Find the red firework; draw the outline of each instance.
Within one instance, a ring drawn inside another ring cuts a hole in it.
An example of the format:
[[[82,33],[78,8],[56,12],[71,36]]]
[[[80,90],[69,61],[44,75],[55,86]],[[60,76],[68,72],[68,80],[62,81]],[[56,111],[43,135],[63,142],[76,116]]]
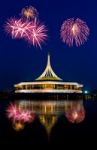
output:
[[[85,111],[83,107],[79,108],[81,109],[72,109],[65,112],[65,115],[69,122],[70,121],[72,123],[79,123],[83,121],[85,117]]]
[[[33,114],[29,111],[25,111],[20,108],[15,104],[10,104],[6,111],[7,113],[7,117],[13,121],[14,122],[19,121],[25,123],[26,122],[30,123],[30,122],[34,121],[35,115]]]
[[[70,46],[73,46],[74,42],[76,46],[80,46],[81,45],[86,41],[87,41],[87,39],[89,35],[90,30],[89,29],[86,23],[82,20],[78,18],[76,19],[72,18],[70,19],[66,19],[68,20],[64,21],[61,27],[61,37],[63,42]]]
[[[44,42],[47,38],[47,30],[45,25],[40,23],[40,22],[35,19],[31,22],[32,26],[32,27],[29,33],[29,35],[26,39],[29,43],[34,44],[32,45],[37,47],[38,45],[41,49],[41,44],[44,43]]]
[[[10,119],[15,119],[13,118],[17,119],[19,114],[19,110],[15,104],[10,104],[7,109],[6,111],[7,113],[7,117]]]
[[[29,33],[32,27],[30,22],[26,21],[24,21],[21,19],[10,18],[6,24],[5,27],[5,31],[11,35],[13,39],[14,38],[20,38],[18,39],[28,37],[28,33]]]
[[[47,38],[47,30],[45,25],[40,23],[40,22],[36,20],[38,19],[35,19],[31,21],[25,21],[21,19],[19,19],[11,18],[11,20],[10,18],[5,26],[5,31],[11,35],[13,39],[14,38],[20,38],[18,39],[22,38],[24,39],[30,43],[37,47],[38,45],[41,49],[41,45]]]
[[[35,117],[36,116],[29,111],[21,111],[19,118],[19,120],[23,121],[21,122],[26,122],[30,123],[34,121]]]

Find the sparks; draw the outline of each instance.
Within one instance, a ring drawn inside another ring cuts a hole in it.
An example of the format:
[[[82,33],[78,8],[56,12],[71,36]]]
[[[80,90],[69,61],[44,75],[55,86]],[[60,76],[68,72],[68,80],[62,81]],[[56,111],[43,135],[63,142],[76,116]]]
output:
[[[19,120],[22,120],[24,122],[28,122],[29,123],[33,122],[34,118],[35,120],[35,115],[33,113],[32,115],[30,111],[22,111],[19,118],[21,119]]]
[[[28,33],[29,33],[32,27],[30,22],[26,21],[24,21],[21,19],[10,18],[6,24],[5,27],[5,31],[11,35],[13,39],[14,38],[20,38],[18,39],[28,37]]]
[[[7,113],[7,117],[13,121],[13,122],[20,121],[24,123],[28,122],[29,123],[33,121],[34,121],[35,115],[33,114],[29,111],[25,111],[23,110],[15,104],[10,104],[6,111]]]
[[[34,19],[38,17],[38,11],[36,10],[37,9],[31,6],[27,6],[27,7],[22,9],[21,14],[24,19],[24,17],[29,20]]]
[[[28,40],[29,43],[34,44],[32,45],[37,47],[38,45],[41,49],[41,44],[44,43],[44,42],[47,38],[47,32],[46,34],[47,31],[46,26],[43,24],[42,24],[35,19],[35,20],[32,21],[32,26],[29,36],[30,37],[25,40]]]
[[[85,117],[85,111],[83,107],[79,108],[81,109],[73,109],[65,112],[65,115],[69,122],[74,123],[79,123],[83,121]]]
[[[47,38],[47,30],[45,25],[40,23],[40,22],[36,20],[38,19],[35,19],[31,21],[25,21],[21,19],[19,19],[11,18],[11,20],[10,18],[5,26],[5,31],[11,35],[13,37],[11,38],[18,39],[16,38],[21,39],[21,38],[24,39],[34,46],[37,46],[35,47],[39,46],[41,49],[41,44],[44,43],[44,42]]]
[[[78,18],[76,20],[73,18],[69,19],[66,19],[68,20],[64,21],[61,27],[61,38],[63,42],[70,46],[73,46],[74,42],[76,46],[80,46],[80,45],[84,44],[85,40],[86,42],[89,35],[90,30],[89,29],[86,23],[82,20]]]
[[[19,114],[19,110],[16,105],[11,103],[8,107],[6,111],[7,113],[7,117],[10,119],[16,119],[17,120]]]

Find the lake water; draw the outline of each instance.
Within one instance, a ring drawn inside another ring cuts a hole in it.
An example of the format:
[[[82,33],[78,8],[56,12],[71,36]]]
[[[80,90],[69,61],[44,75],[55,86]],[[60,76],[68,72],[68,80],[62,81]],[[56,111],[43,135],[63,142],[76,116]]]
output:
[[[92,150],[95,145],[97,147],[96,141],[97,139],[97,101],[95,100],[91,100],[87,101],[81,100],[71,101],[73,100],[68,101],[62,100],[44,100],[40,101],[34,100],[13,100],[15,101],[7,100],[1,100],[0,103],[0,143],[3,147],[3,149],[6,145],[8,148],[13,148],[12,143],[16,149],[20,146],[21,146],[28,149],[33,149],[34,146],[36,150],[39,146],[41,150],[42,149],[49,149],[53,147],[53,148],[57,146],[62,147],[59,149],[64,149],[67,145],[68,149],[72,143],[72,148],[78,149],[78,146],[83,149],[85,144],[86,145],[92,148]]]

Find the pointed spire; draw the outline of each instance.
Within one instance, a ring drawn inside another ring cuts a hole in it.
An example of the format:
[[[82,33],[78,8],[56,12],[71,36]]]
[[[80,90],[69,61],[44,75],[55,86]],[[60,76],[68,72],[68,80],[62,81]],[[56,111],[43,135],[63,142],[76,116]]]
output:
[[[63,80],[57,76],[54,72],[51,66],[50,58],[50,54],[48,53],[47,65],[44,71],[41,76],[36,79],[37,80],[48,80],[50,81],[53,80],[51,81],[56,80]]]
[[[48,52],[48,56],[47,65],[48,66],[52,65],[50,63],[50,54]]]

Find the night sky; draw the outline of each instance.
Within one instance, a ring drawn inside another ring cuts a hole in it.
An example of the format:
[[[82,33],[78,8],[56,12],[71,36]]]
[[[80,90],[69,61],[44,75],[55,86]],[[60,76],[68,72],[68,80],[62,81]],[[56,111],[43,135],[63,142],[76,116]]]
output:
[[[65,81],[69,81],[78,82],[84,85],[86,89],[97,89],[97,14],[97,2],[92,0],[54,0],[2,0],[0,3],[0,90],[12,89],[14,84],[25,81],[32,81],[40,75],[43,71],[46,65],[48,50],[51,56],[52,66],[56,74],[60,77]],[[19,40],[13,39],[4,31],[4,26],[8,18],[16,16],[15,17],[19,18],[20,16],[21,9],[30,5],[34,6],[39,12],[39,17],[40,21],[46,25],[48,29],[48,40],[42,45],[42,49],[34,47],[23,40]],[[77,17],[85,21],[90,29],[90,34],[87,42],[85,42],[82,46],[78,47],[74,46],[70,47],[64,44],[60,38],[60,28],[64,20],[72,17],[77,18]]]

